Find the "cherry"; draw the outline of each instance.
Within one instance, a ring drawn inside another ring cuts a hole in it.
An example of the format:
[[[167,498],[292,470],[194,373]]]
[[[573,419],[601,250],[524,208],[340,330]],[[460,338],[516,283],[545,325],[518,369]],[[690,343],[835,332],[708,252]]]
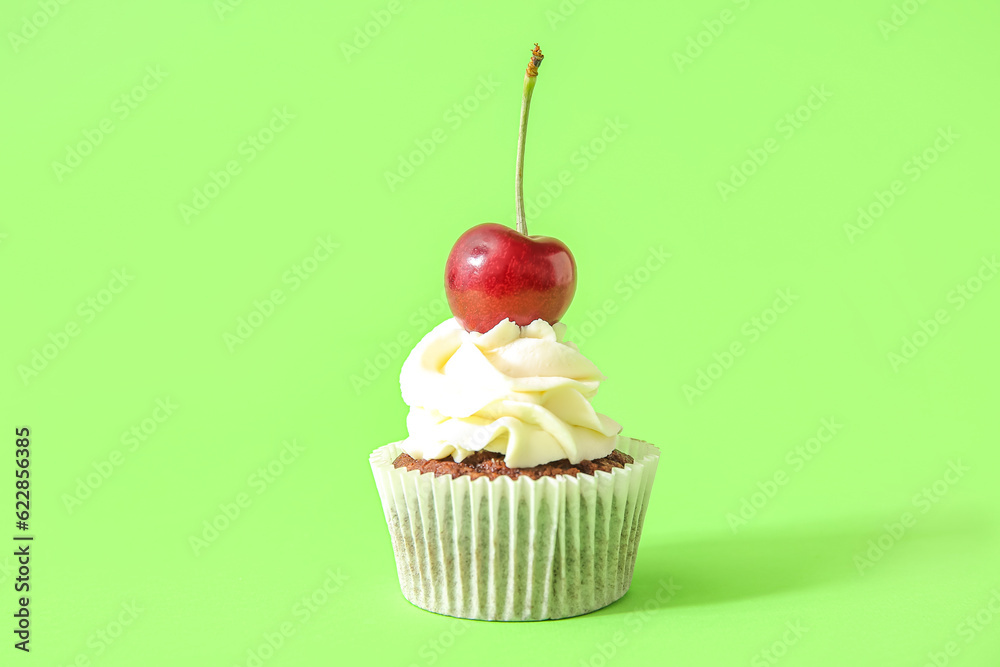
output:
[[[576,290],[576,267],[574,258],[565,244],[555,238],[527,235],[523,196],[523,164],[528,112],[538,70],[544,57],[536,43],[524,79],[515,178],[516,230],[496,223],[480,224],[466,231],[453,246],[447,261],[445,275],[445,290],[449,305],[456,319],[469,331],[486,332],[505,319],[510,319],[522,327],[539,318],[553,325],[568,309]]]

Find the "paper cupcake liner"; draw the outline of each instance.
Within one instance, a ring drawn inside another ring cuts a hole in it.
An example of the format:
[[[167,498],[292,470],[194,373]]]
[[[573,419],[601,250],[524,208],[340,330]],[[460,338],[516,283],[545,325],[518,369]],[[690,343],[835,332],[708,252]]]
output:
[[[624,595],[630,587],[643,521],[659,456],[659,448],[637,439],[619,438],[619,449],[636,460],[622,469],[588,475],[546,477],[538,479],[500,477],[496,479],[442,476],[394,468],[392,463],[401,452],[397,442],[376,449],[369,457],[391,537],[402,594],[414,605],[433,612],[464,618],[487,620],[536,620],[562,618],[584,614],[610,604]]]

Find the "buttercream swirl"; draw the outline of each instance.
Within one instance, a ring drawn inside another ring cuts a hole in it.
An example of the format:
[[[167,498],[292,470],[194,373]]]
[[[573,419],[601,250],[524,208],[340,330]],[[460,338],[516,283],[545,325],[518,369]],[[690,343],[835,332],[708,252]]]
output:
[[[531,467],[564,458],[573,463],[607,456],[616,446],[620,425],[595,411],[590,402],[604,377],[573,343],[564,341],[566,326],[537,320],[522,328],[510,320],[502,321],[486,333],[468,332],[453,318],[435,327],[416,345],[402,366],[400,382],[404,401],[410,406],[407,422],[409,437],[400,444],[404,451],[415,459],[439,459],[450,456],[458,462],[480,449],[502,453],[508,467]]]

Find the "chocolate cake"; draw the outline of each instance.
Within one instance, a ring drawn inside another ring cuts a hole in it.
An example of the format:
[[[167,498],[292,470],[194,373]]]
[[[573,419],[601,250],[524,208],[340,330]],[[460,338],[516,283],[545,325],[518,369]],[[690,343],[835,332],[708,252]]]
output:
[[[394,467],[415,470],[425,473],[433,472],[435,476],[448,475],[455,477],[466,475],[476,478],[485,476],[492,480],[503,475],[515,479],[523,475],[532,479],[562,475],[593,474],[597,471],[608,472],[634,462],[632,457],[615,449],[608,456],[593,460],[584,460],[572,465],[567,458],[528,468],[509,468],[505,463],[503,454],[487,451],[477,452],[465,458],[460,462],[456,462],[450,457],[438,460],[434,459],[415,459],[403,452],[393,462]]]

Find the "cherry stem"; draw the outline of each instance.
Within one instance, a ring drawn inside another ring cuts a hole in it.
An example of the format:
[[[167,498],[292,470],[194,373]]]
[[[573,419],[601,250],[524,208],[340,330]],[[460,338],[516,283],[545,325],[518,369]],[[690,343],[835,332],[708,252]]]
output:
[[[523,164],[528,116],[532,94],[540,65],[544,56],[536,42],[532,52],[531,59],[527,67],[524,80],[517,151],[515,182],[515,198],[517,231],[527,236],[523,191]]]

